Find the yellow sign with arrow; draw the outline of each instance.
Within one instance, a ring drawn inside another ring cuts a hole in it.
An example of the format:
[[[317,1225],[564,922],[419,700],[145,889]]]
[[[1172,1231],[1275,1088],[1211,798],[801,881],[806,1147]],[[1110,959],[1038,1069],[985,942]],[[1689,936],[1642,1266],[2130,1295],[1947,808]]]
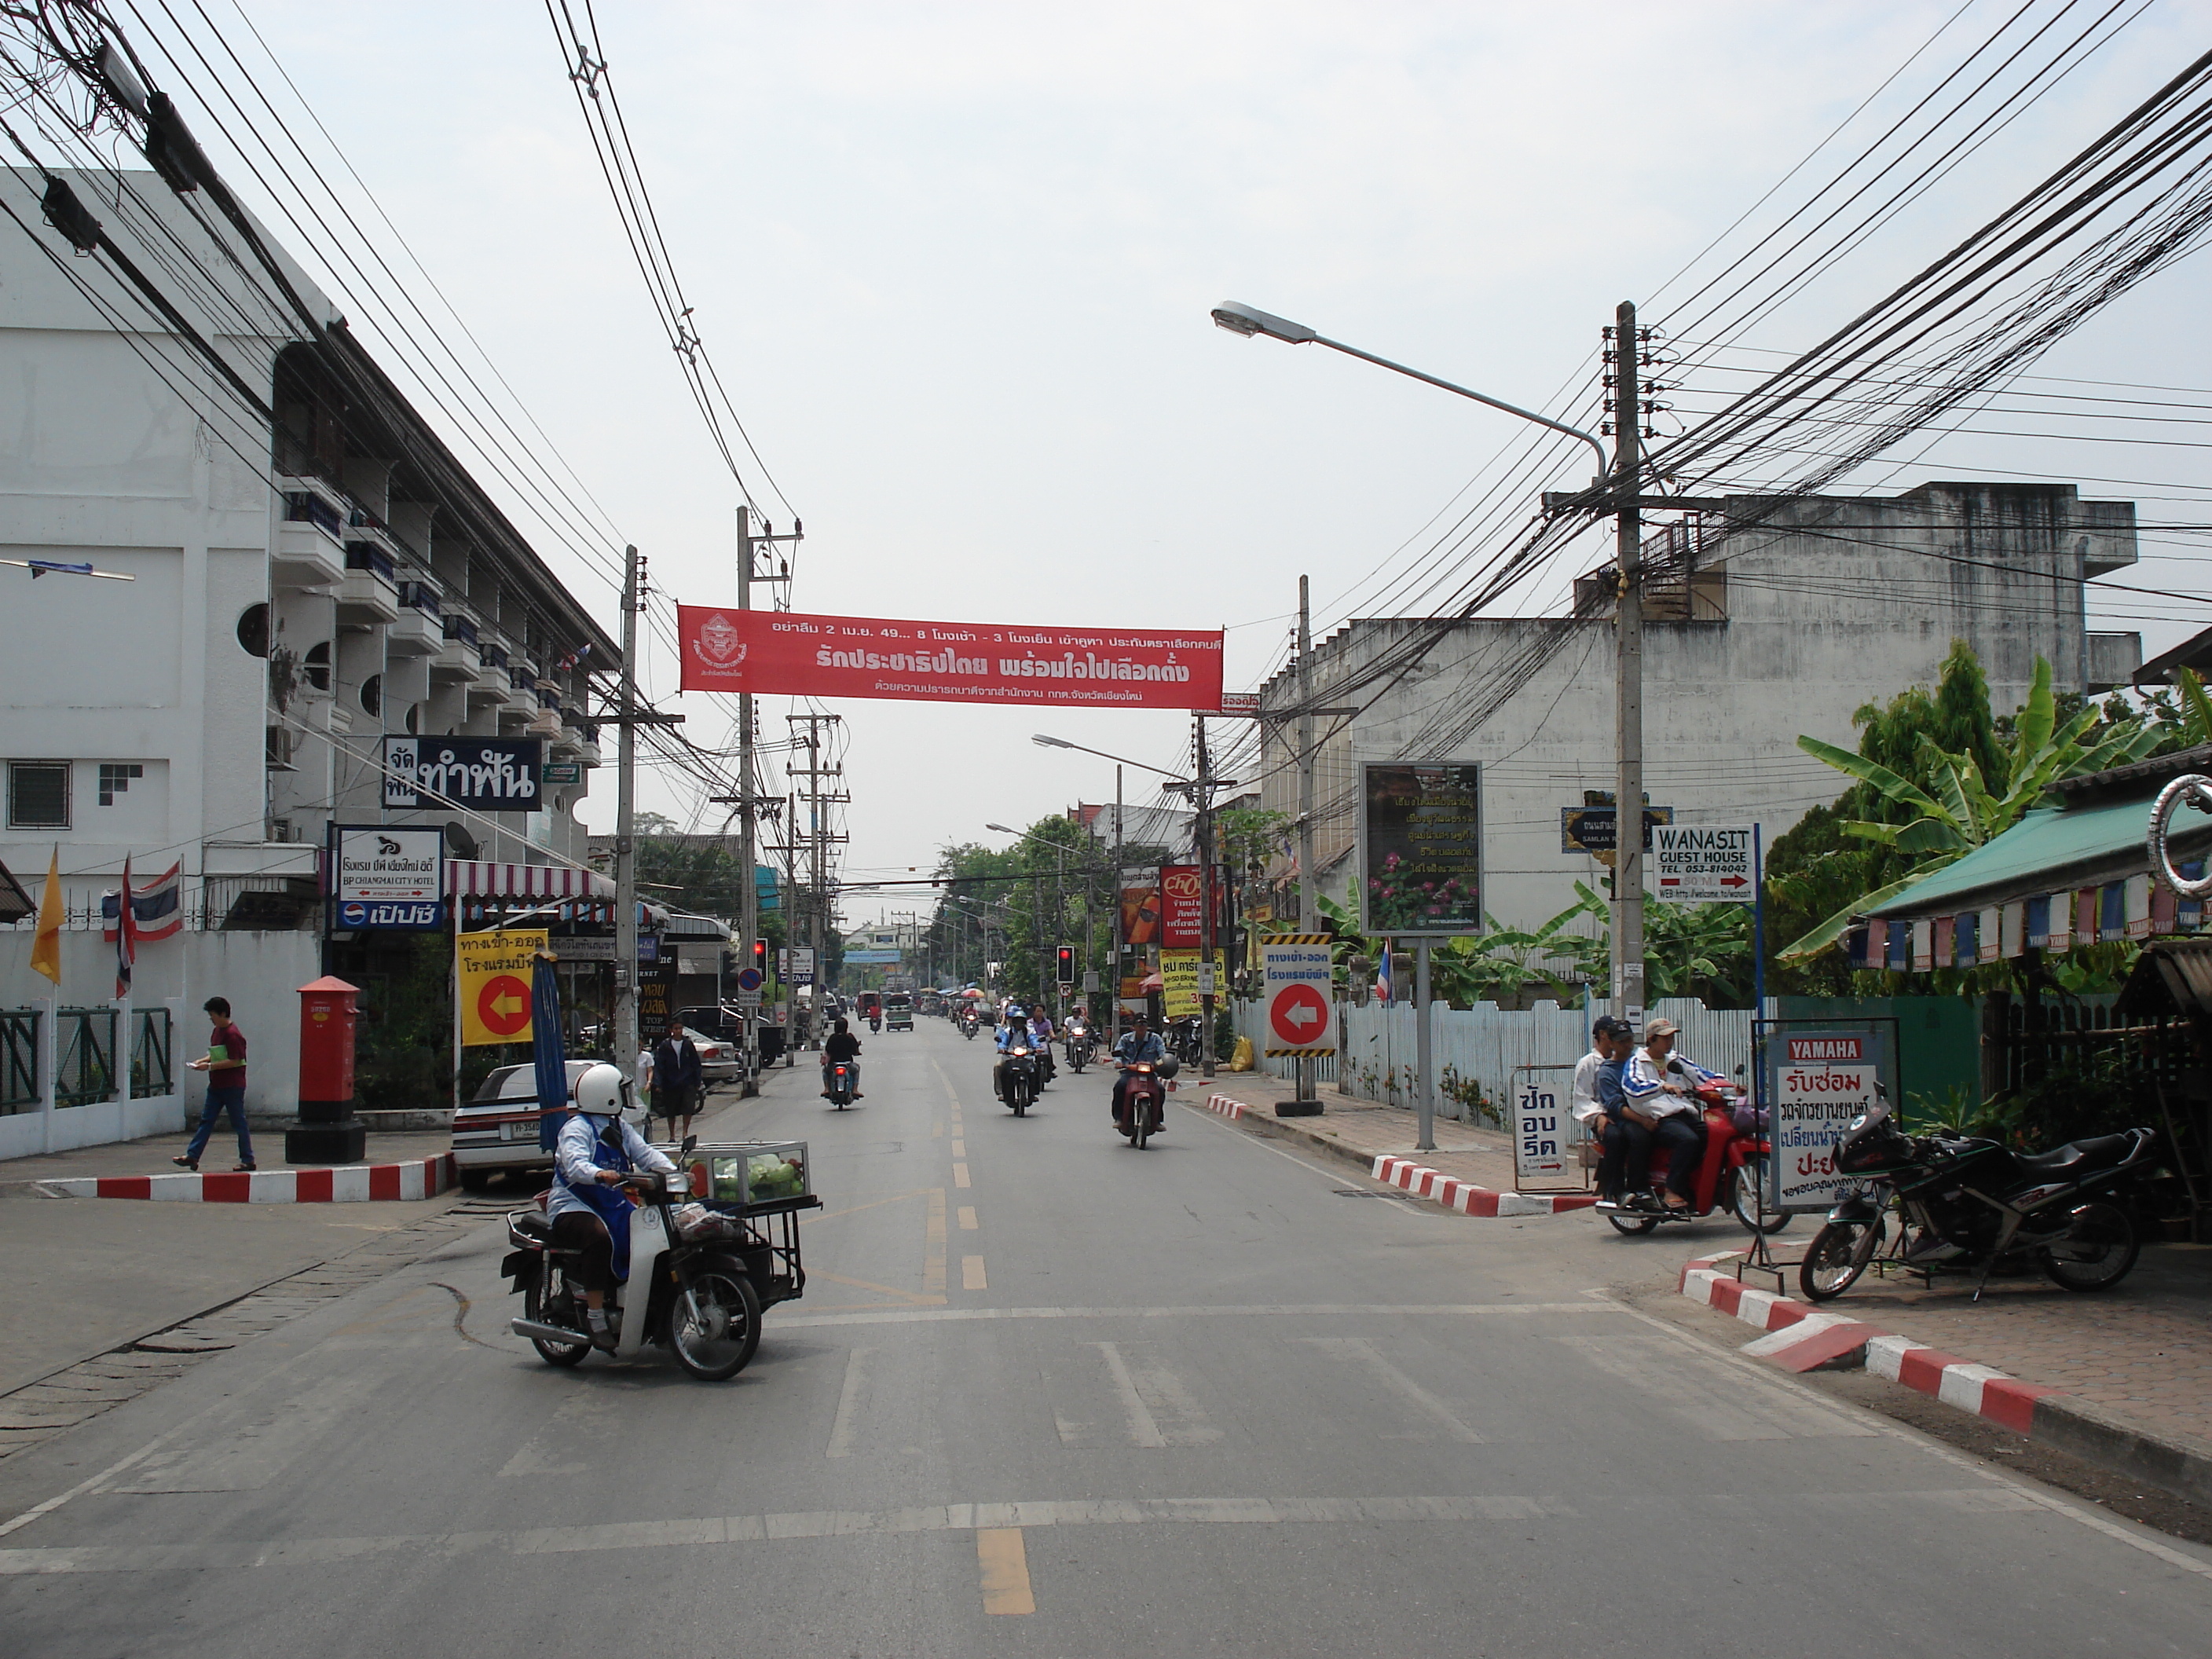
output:
[[[464,1047],[532,1042],[532,989],[534,957],[549,947],[546,930],[498,930],[456,935],[457,984]]]

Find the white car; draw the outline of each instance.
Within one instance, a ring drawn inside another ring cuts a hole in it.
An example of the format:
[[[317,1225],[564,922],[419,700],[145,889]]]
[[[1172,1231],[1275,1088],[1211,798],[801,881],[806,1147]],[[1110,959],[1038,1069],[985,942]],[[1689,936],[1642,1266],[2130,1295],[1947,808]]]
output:
[[[483,1190],[496,1174],[552,1170],[554,1155],[541,1146],[537,1079],[534,1063],[499,1067],[488,1076],[473,1099],[455,1111],[451,1146],[463,1189],[472,1192]],[[599,1061],[571,1059],[564,1062],[569,1102],[580,1075]],[[630,1115],[632,1122],[643,1122],[642,1109]]]
[[[690,1035],[699,1058],[702,1085],[735,1081],[741,1076],[742,1055],[737,1045],[692,1031]]]

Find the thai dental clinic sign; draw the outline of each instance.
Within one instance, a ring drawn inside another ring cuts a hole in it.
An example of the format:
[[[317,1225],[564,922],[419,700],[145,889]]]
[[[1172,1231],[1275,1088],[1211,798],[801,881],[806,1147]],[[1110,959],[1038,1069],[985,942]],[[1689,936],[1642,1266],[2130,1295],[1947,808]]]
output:
[[[1772,1206],[1786,1211],[1825,1210],[1858,1182],[1834,1168],[1834,1148],[1855,1120],[1875,1105],[1878,1089],[1886,1085],[1886,1042],[1881,1032],[1866,1030],[1827,1030],[1785,1028],[1770,1030],[1765,1037],[1766,1097],[1770,1115],[1767,1196]]]
[[[385,774],[384,805],[390,809],[436,808],[447,802],[486,812],[531,812],[545,805],[541,781],[544,740],[526,738],[386,737],[383,744]]]
[[[1219,631],[1143,632],[1107,628],[1064,628],[872,619],[682,605],[678,607],[683,690],[758,695],[965,702],[1047,707],[1116,707],[1218,711],[1221,703],[1223,634]]]

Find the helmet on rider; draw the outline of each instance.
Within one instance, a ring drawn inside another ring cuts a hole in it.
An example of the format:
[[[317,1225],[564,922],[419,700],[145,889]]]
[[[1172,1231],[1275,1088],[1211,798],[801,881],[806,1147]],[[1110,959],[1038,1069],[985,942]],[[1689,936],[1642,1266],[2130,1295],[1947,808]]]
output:
[[[587,1068],[577,1080],[574,1091],[575,1109],[587,1115],[618,1118],[629,1105],[630,1084],[616,1066],[603,1062]]]

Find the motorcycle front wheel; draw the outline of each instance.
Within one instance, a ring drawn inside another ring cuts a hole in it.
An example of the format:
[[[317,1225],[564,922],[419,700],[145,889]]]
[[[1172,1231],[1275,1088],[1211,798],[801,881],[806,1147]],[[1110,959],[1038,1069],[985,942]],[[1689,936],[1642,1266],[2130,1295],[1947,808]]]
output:
[[[2067,1235],[2045,1248],[2040,1261],[2044,1271],[2056,1284],[2070,1291],[2089,1292],[2112,1288],[2131,1271],[2139,1255],[2140,1241],[2133,1223],[2124,1210],[2109,1202],[2097,1201],[2081,1207]]]
[[[707,1381],[726,1380],[744,1368],[756,1352],[760,1334],[761,1304],[748,1276],[737,1268],[716,1265],[696,1273],[689,1288],[680,1291],[670,1315],[670,1347],[681,1367],[692,1376]]]
[[[1611,1225],[1619,1232],[1626,1236],[1637,1237],[1649,1234],[1659,1225],[1659,1218],[1649,1215],[1638,1216],[1608,1212],[1607,1218]]]
[[[1017,1117],[1025,1117],[1028,1103],[1028,1090],[1026,1083],[1021,1080],[1010,1079],[1007,1084],[1008,1102]]]
[[[1829,1221],[1814,1235],[1799,1269],[1800,1287],[1809,1300],[1820,1303],[1839,1295],[1858,1279],[1872,1258],[1882,1232],[1879,1221]]]
[[[1752,1158],[1726,1176],[1730,1184],[1727,1197],[1727,1206],[1745,1228],[1754,1234],[1777,1234],[1790,1224],[1790,1213],[1765,1208],[1765,1166],[1764,1158]]]
[[[572,1297],[564,1295],[555,1297],[550,1305],[541,1304],[541,1288],[534,1285],[526,1287],[523,1316],[526,1321],[573,1327],[579,1315]],[[532,1345],[544,1362],[558,1367],[574,1367],[592,1351],[589,1338],[580,1334],[578,1345],[571,1346],[532,1338]]]

